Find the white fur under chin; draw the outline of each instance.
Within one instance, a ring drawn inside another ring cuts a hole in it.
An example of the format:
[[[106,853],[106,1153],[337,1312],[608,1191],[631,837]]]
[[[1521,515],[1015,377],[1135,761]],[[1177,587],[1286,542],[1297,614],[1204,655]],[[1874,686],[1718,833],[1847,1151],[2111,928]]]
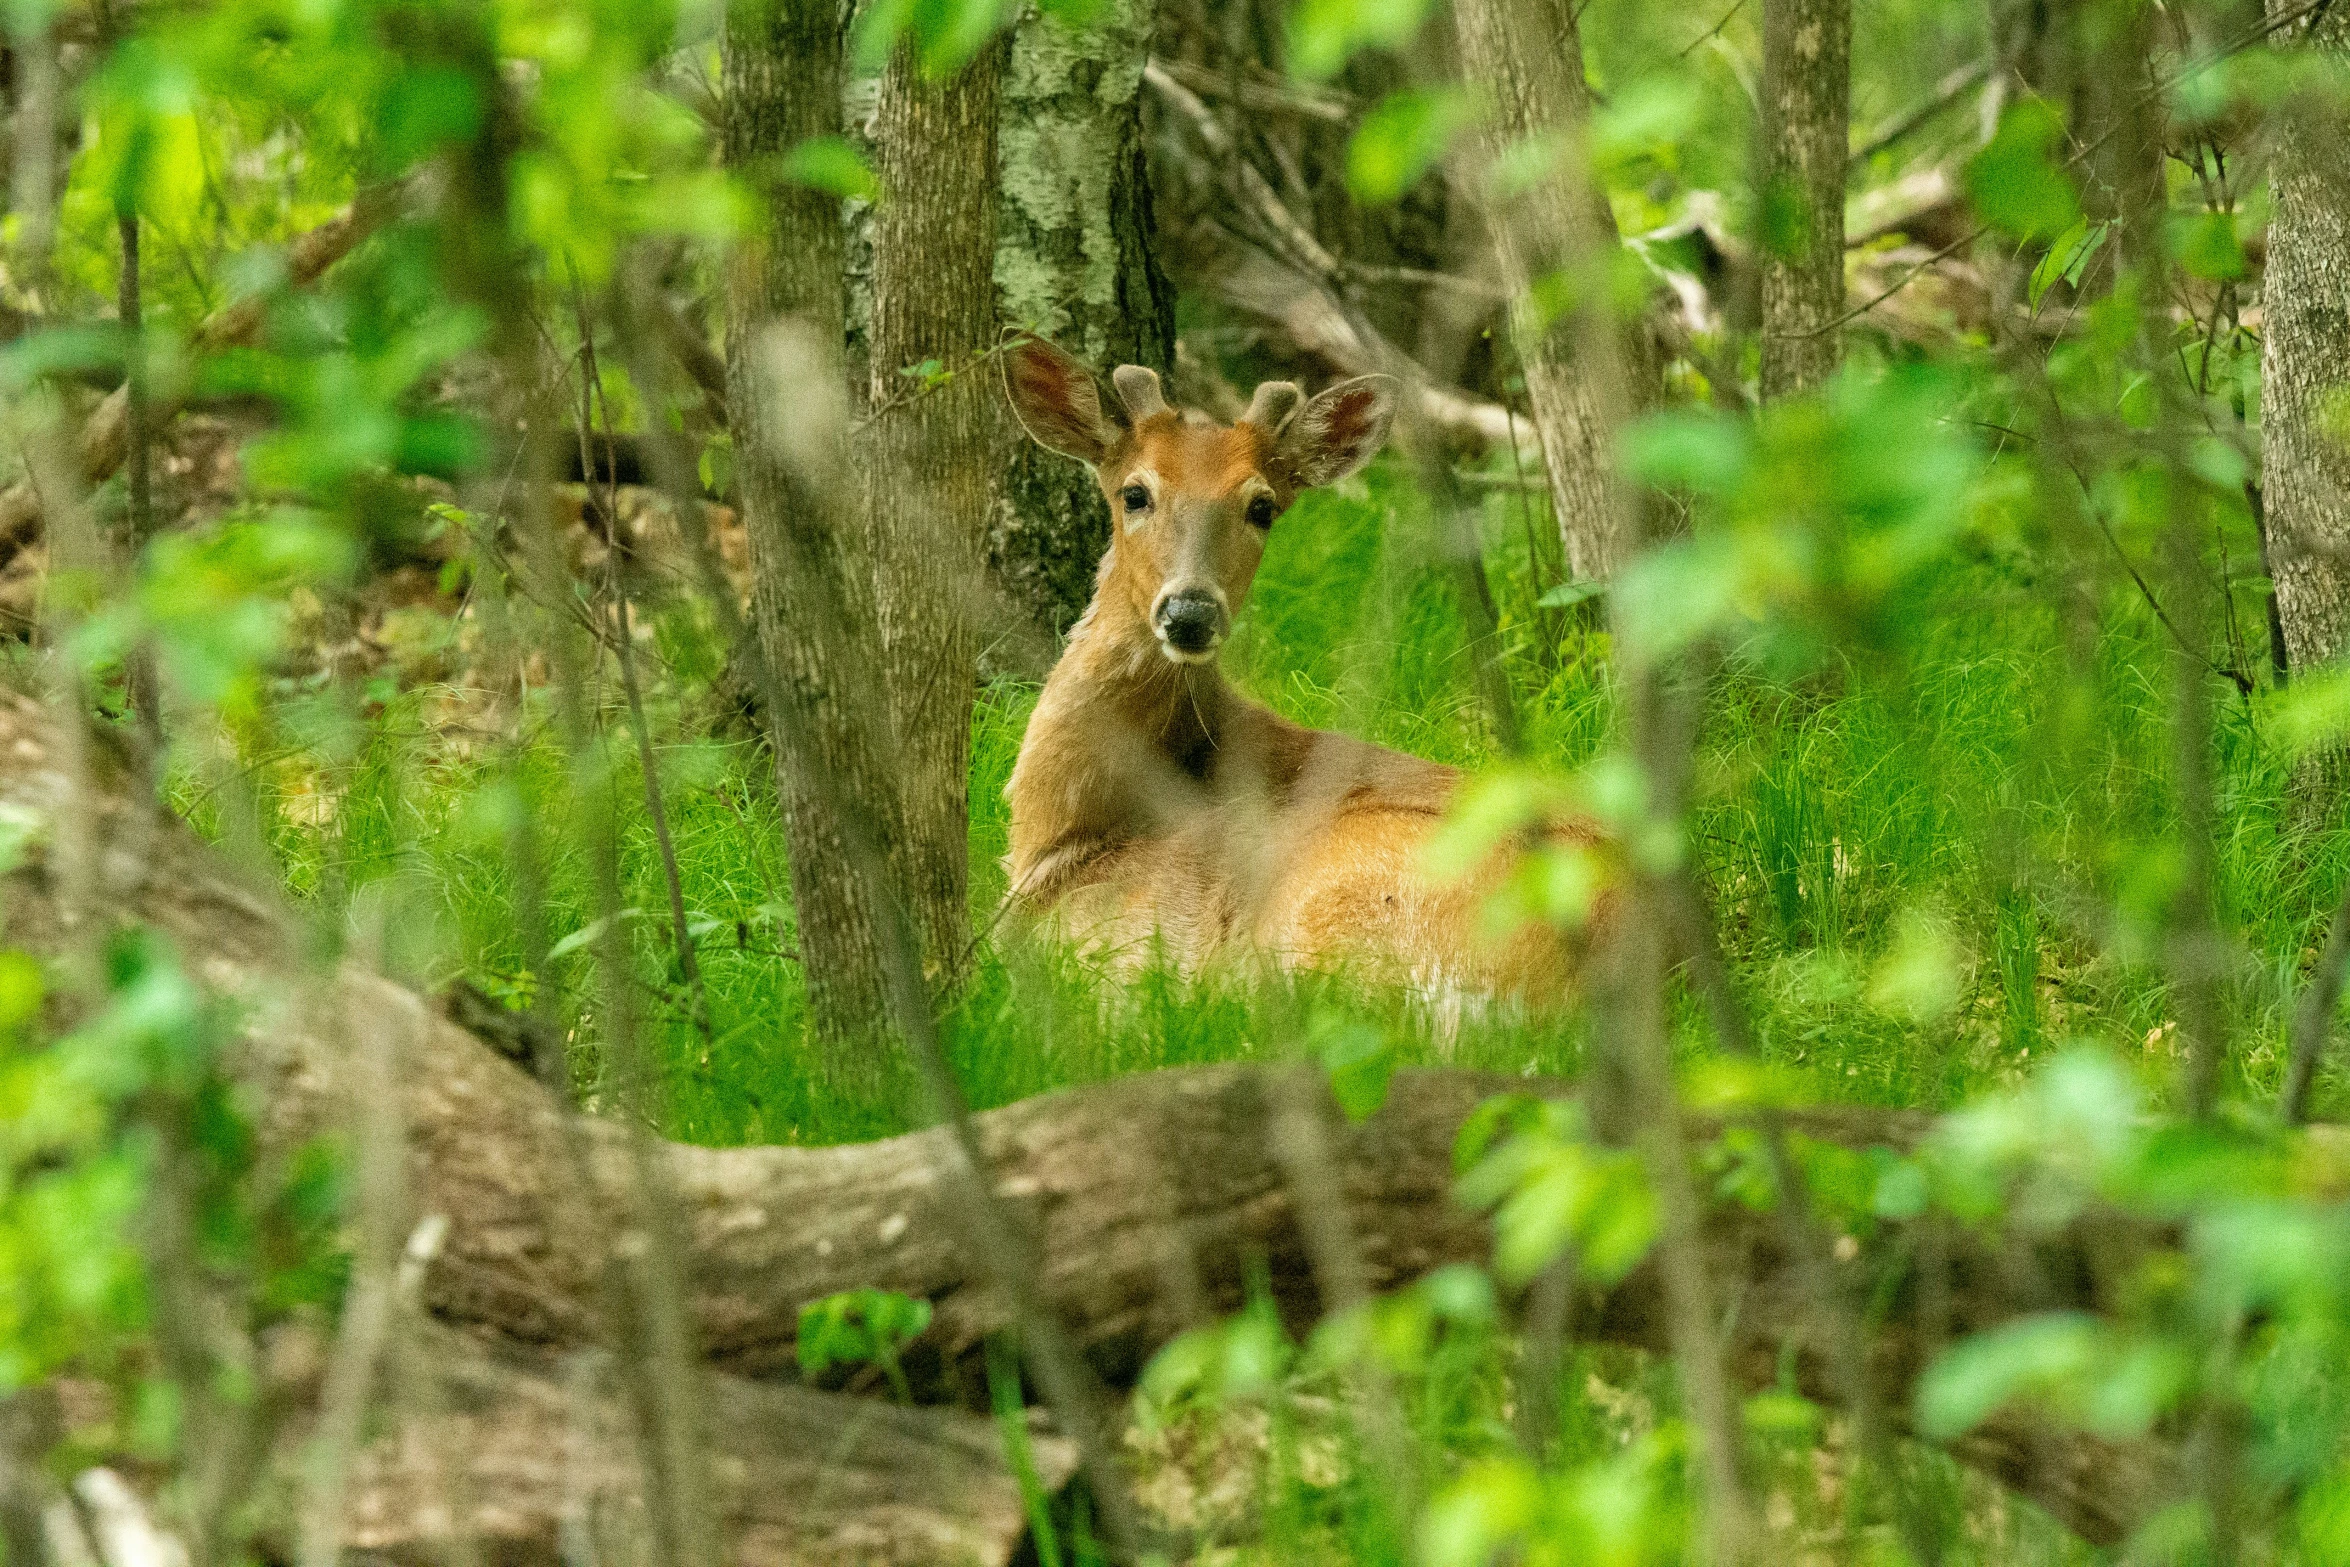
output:
[[[1221,639],[1203,651],[1189,652],[1177,648],[1163,637],[1156,640],[1161,651],[1170,661],[1184,665],[1197,665],[1210,663],[1214,661],[1220,648]]]

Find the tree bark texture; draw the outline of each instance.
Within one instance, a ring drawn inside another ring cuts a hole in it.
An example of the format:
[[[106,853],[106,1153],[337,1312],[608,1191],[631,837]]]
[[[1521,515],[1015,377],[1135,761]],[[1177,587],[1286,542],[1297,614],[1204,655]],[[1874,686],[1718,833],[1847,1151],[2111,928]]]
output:
[[[1575,7],[1570,0],[1458,0],[1454,7],[1464,77],[1490,99],[1484,122],[1487,148],[1495,157],[1537,136],[1560,135],[1569,141],[1564,164],[1492,218],[1504,283],[1515,303],[1513,333],[1548,474],[1551,499],[1571,572],[1578,581],[1606,579],[1625,563],[1636,541],[1624,536],[1623,511],[1613,494],[1611,427],[1579,362],[1572,319],[1545,321],[1537,316],[1530,292],[1541,279],[1566,268],[1580,281],[1600,273],[1599,260],[1619,239],[1612,212],[1583,160],[1590,108]]]
[[[1314,1116],[1362,1263],[1352,1287],[1384,1291],[1446,1263],[1488,1260],[1490,1226],[1452,1201],[1452,1149],[1465,1118],[1496,1092],[1562,1094],[1562,1085],[1452,1071],[1399,1072],[1382,1109],[1358,1124],[1343,1116],[1317,1078],[1301,1096],[1283,1069],[1230,1064],[1153,1073],[1029,1100],[978,1118],[996,1188],[1037,1237],[1041,1293],[1100,1372],[1123,1386],[1172,1335],[1238,1303],[1255,1268],[1293,1322],[1308,1322],[1325,1304],[1282,1155],[1287,1117]],[[848,1288],[881,1287],[929,1300],[935,1315],[905,1358],[918,1398],[960,1402],[982,1385],[983,1341],[1009,1321],[951,1201],[954,1153],[942,1130],[857,1146],[719,1149],[663,1144],[694,1337],[712,1372],[718,1440],[745,1441],[734,1379],[790,1379],[800,1307]],[[191,977],[236,1004],[241,1033],[229,1056],[267,1149],[286,1150],[353,1125],[370,1078],[348,1019],[422,1010],[415,996],[353,965],[327,975],[304,966],[313,944],[181,829],[132,830],[124,776],[81,790],[50,719],[30,699],[0,693],[0,802],[35,827],[23,860],[0,883],[10,940],[57,958],[78,941],[60,886],[103,882],[108,900],[93,917],[147,923],[174,942]],[[454,1022],[424,1016],[397,1079],[407,1142],[407,1224],[437,1213],[448,1227],[417,1283],[418,1306],[543,1379],[550,1354],[596,1343],[601,1282],[613,1261],[643,1250],[628,1129],[610,1120],[579,1119],[544,1087]],[[2142,1221],[2092,1207],[2062,1231],[1976,1229],[1933,1217],[1885,1223],[1836,1247],[1839,1292],[1873,1301],[1867,1365],[1882,1410],[1906,1411],[1913,1379],[1947,1341],[2035,1311],[2113,1309],[2168,1235]],[[1823,1402],[1842,1398],[1827,1345],[1847,1319],[1819,1307],[1810,1259],[1789,1255],[1777,1216],[1723,1201],[1707,1209],[1695,1240],[1728,1307],[1728,1365],[1751,1386],[1773,1386],[1785,1366]],[[2111,1543],[2185,1492],[2183,1450],[2168,1438],[2103,1442],[2014,1411],[1953,1444],[1957,1456],[2013,1484],[2091,1540]],[[1661,1285],[1653,1260],[1611,1287],[1583,1282],[1571,1316],[1579,1336],[1658,1349],[1665,1341]],[[1852,1149],[1912,1147],[1931,1124],[1924,1115],[1853,1108],[1790,1113],[1790,1131]],[[77,871],[74,846],[105,846]],[[1720,1123],[1692,1120],[1692,1136],[1714,1137]]]
[[[1092,20],[1076,30],[1026,4],[1008,29],[998,92],[996,289],[999,322],[1036,331],[1099,369],[1136,362],[1167,373],[1173,365],[1175,291],[1160,263],[1139,88],[1151,41],[1153,0],[1106,0]],[[1088,603],[1108,536],[1108,509],[1083,466],[1039,449],[1021,433],[998,399],[993,440],[996,490],[983,545],[994,598],[981,634],[987,666],[1042,674],[1056,653],[1055,639]],[[853,356],[869,356],[880,213],[857,202],[848,229],[849,333]],[[844,119],[878,160],[880,82],[852,84]]]
[[[739,493],[753,573],[755,618],[780,711],[772,714],[786,818],[786,842],[812,1030],[833,1068],[846,1072],[884,1030],[883,933],[889,882],[856,853],[836,799],[854,802],[883,844],[895,842],[900,808],[878,675],[881,644],[841,429],[809,410],[818,377],[843,392],[837,356],[845,325],[840,201],[831,195],[773,177],[772,165],[790,146],[811,136],[838,134],[842,19],[835,0],[732,0],[725,25],[724,157],[761,192],[768,223],[730,259],[726,282],[727,391]],[[797,324],[798,358],[779,364],[778,323]],[[796,461],[781,446],[787,438],[800,444]]]
[[[625,1402],[607,1358],[591,1348],[566,1352],[499,1344],[424,1318],[408,1322],[390,1354],[432,1390],[429,1398],[391,1398],[386,1415],[352,1456],[341,1545],[381,1560],[419,1563],[474,1559],[516,1564],[592,1560],[638,1560],[648,1502]],[[729,1567],[1004,1567],[1027,1531],[1024,1499],[993,1420],[954,1409],[899,1407],[842,1393],[714,1375],[707,1378],[708,1466]],[[283,1491],[289,1517],[302,1477],[313,1423],[297,1417],[279,1434],[271,1483]],[[1029,1441],[1038,1484],[1050,1495],[1066,1484],[1075,1464],[1067,1441],[1038,1432]]]
[[[1825,384],[1840,360],[1836,322],[1844,311],[1844,217],[1849,138],[1851,0],[1766,0],[1763,11],[1762,166],[1764,186],[1761,291],[1760,391],[1766,399],[1802,394]]]
[[[2337,402],[2350,375],[2350,168],[2342,157],[2350,122],[2340,98],[2304,96],[2282,106],[2271,173],[2274,202],[2261,298],[2265,318],[2261,398],[2262,492],[2280,616],[2290,665],[2297,671],[2338,658],[2350,644],[2350,444],[2344,441]],[[2320,12],[2314,33],[2301,22],[2279,32],[2279,46],[2309,49],[2343,67],[2350,52],[2350,15],[2338,7]],[[2269,0],[2271,19],[2298,9],[2290,0]]]
[[[868,416],[859,456],[882,642],[882,679],[893,724],[905,829],[899,852],[903,892],[928,973],[943,977],[967,945],[967,785],[969,732],[982,628],[996,619],[980,566],[997,481],[992,462],[1002,393],[987,356],[999,337],[995,285],[998,94],[1004,54],[999,40],[949,78],[926,77],[908,44],[899,45],[886,71],[876,116],[876,162],[883,195],[875,211],[872,315],[868,349]]]
[[[1171,373],[1174,347],[1174,292],[1155,253],[1150,184],[1141,124],[1142,71],[1151,44],[1151,0],[1109,0],[1082,30],[1028,7],[1011,30],[1001,92],[999,157],[1001,193],[994,271],[1002,320],[1038,332],[1100,371],[1128,362]],[[1036,446],[998,409],[999,485],[986,543],[995,583],[1041,635],[1029,640],[1046,653],[1087,604],[1110,533],[1107,504],[1084,466]]]

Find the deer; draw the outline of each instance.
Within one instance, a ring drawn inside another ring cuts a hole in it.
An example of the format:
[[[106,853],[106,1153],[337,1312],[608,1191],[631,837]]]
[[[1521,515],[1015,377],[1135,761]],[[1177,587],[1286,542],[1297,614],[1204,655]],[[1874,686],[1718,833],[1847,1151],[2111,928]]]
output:
[[[1423,852],[1464,782],[1457,769],[1346,735],[1299,726],[1240,693],[1222,677],[1217,661],[1275,528],[1301,492],[1336,484],[1365,467],[1384,445],[1402,390],[1394,377],[1364,374],[1308,397],[1291,381],[1262,383],[1235,424],[1170,407],[1155,371],[1129,364],[1112,371],[1110,400],[1090,369],[1047,341],[1030,336],[1004,354],[1006,397],[1029,438],[1090,468],[1111,508],[1111,537],[1089,606],[1075,623],[1032,711],[1009,783],[1008,904],[1032,925],[1127,961],[1155,955],[1190,973],[1230,950],[1252,950],[1291,970],[1348,967],[1447,1001],[1480,996],[1545,1004],[1569,995],[1586,940],[1542,925],[1495,936],[1484,929],[1483,904],[1506,863],[1454,880],[1432,874]]]

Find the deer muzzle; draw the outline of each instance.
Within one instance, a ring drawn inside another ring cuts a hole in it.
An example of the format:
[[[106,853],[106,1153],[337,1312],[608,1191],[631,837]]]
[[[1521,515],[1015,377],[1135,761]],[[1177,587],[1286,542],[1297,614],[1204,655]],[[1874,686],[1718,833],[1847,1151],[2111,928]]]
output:
[[[1175,589],[1162,594],[1154,607],[1152,621],[1155,633],[1169,657],[1179,662],[1201,662],[1211,657],[1229,629],[1229,616],[1221,594],[1207,587]]]

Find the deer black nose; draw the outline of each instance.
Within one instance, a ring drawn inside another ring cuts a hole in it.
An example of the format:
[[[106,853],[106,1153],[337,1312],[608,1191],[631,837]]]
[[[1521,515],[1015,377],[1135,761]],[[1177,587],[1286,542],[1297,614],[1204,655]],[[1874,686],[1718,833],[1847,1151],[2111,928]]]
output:
[[[1155,614],[1156,630],[1171,649],[1188,654],[1205,654],[1221,640],[1226,628],[1225,610],[1218,600],[1204,591],[1187,590],[1171,594],[1160,601]]]

